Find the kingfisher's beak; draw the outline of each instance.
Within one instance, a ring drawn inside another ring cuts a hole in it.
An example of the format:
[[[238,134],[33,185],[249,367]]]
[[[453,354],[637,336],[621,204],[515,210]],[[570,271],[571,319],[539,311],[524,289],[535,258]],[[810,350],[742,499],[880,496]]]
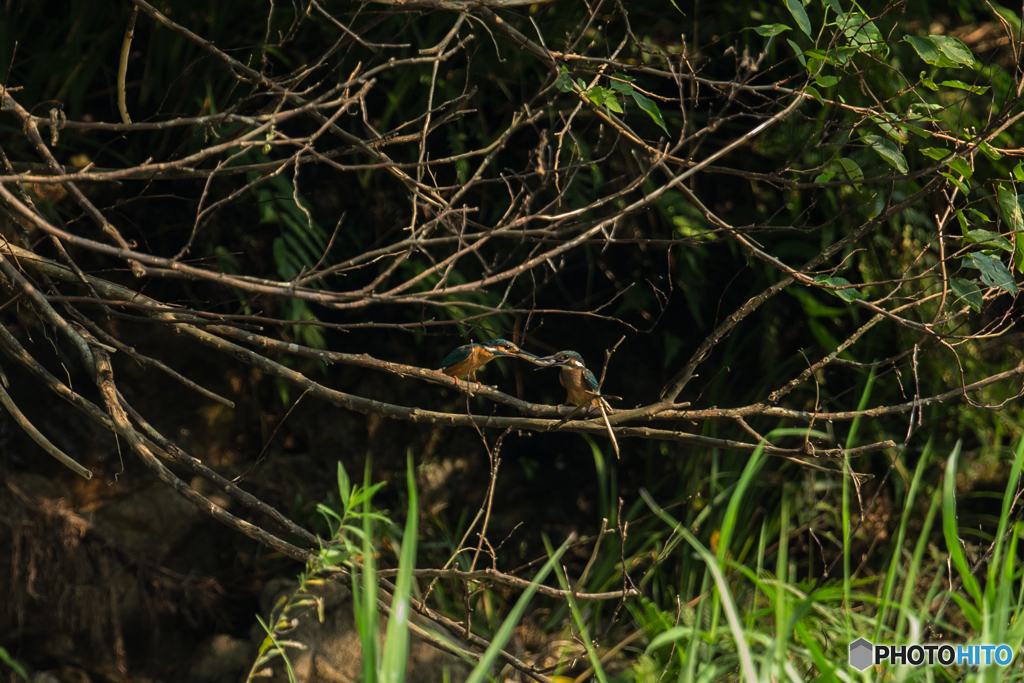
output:
[[[557,364],[553,356],[539,357],[532,354],[527,354],[522,357],[536,365],[541,367],[550,367]]]

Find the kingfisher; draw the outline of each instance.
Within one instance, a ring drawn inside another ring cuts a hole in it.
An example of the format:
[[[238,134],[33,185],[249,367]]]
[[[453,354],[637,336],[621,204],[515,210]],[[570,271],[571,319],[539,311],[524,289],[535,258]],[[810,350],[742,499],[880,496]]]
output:
[[[567,392],[567,400],[578,407],[558,424],[563,424],[582,410],[590,411],[595,408],[599,410],[617,458],[620,457],[620,450],[608,414],[611,410],[600,390],[600,385],[596,377],[586,366],[581,355],[573,350],[564,350],[550,356],[526,358],[538,366],[560,366],[559,381]]]
[[[503,339],[495,339],[488,342],[476,342],[458,347],[450,352],[441,362],[441,371],[448,376],[455,377],[464,376],[473,381],[477,381],[475,377],[475,372],[494,358],[506,356],[521,357],[531,360],[536,359],[535,355],[522,350],[515,344]]]
[[[547,357],[528,359],[538,365],[545,366],[560,366],[559,382],[567,391],[567,400],[575,406],[597,406],[600,401],[599,383],[595,375],[586,367],[582,357],[579,353],[571,350],[564,350]]]

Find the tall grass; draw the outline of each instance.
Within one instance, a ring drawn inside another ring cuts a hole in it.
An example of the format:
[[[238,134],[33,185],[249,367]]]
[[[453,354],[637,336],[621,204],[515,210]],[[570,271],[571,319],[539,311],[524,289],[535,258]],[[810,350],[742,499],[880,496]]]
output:
[[[824,538],[833,557],[839,554],[841,571],[819,582],[801,568],[792,546],[805,493],[798,485],[783,486],[770,515],[752,516],[748,510],[764,497],[763,476],[772,459],[758,449],[737,473],[722,468],[716,475],[722,489],[700,508],[661,505],[654,494],[642,491],[642,504],[621,512],[645,533],[632,533],[625,549],[611,533],[600,547],[581,587],[560,563],[569,544],[553,549],[528,588],[509,604],[487,636],[491,645],[476,655],[468,681],[479,683],[493,676],[501,649],[507,646],[540,585],[553,570],[559,586],[570,593],[565,599],[542,598],[552,608],[547,627],[560,634],[570,633],[586,652],[587,675],[603,683],[736,680],[751,681],[988,681],[1024,679],[1023,667],[890,666],[859,672],[847,665],[848,644],[861,637],[879,645],[936,642],[1009,645],[1016,652],[1024,642],[1024,584],[1018,560],[1018,540],[1024,531],[1018,500],[1024,457],[1024,438],[1017,444],[996,517],[982,536],[958,524],[957,475],[962,449],[959,443],[943,458],[927,442],[903,491],[896,528],[866,576],[854,576],[856,539],[842,533],[854,529],[861,514],[856,498],[842,482],[826,483],[824,490],[838,492],[841,509],[830,510],[840,534]],[[418,502],[410,455],[406,479],[409,507],[403,533],[371,505],[378,487],[366,477],[362,486],[352,486],[339,466],[340,509],[324,508],[335,535],[331,546],[322,552],[324,566],[342,564],[351,570],[357,621],[364,652],[363,680],[401,683],[406,675],[409,641],[409,601],[416,589]],[[376,561],[384,528],[397,538],[398,575],[382,646],[379,624],[380,597]],[[598,603],[583,607],[574,597],[577,591],[615,590],[623,580],[623,571],[647,562],[643,594],[616,611]],[[438,604],[452,607],[460,602],[440,589]],[[603,478],[614,481],[603,458],[594,457]],[[266,657],[285,649],[268,637]],[[619,658],[614,676],[606,669],[614,654]],[[689,519],[679,520],[676,509],[686,512]],[[850,472],[845,462],[835,476]],[[611,505],[611,490],[601,495]]]

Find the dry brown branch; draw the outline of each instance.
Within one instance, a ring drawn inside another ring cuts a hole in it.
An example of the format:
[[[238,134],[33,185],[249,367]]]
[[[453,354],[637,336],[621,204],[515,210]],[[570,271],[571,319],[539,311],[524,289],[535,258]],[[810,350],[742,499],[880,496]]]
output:
[[[0,385],[0,403],[14,421],[29,434],[33,441],[37,443],[43,450],[80,476],[86,479],[91,479],[92,472],[78,463],[51,443],[24,415],[18,408],[4,388]]]
[[[470,571],[423,569],[416,569],[414,575],[424,577],[447,578],[480,583],[492,582],[520,589],[524,589],[530,585],[530,581],[506,574],[493,569],[486,569]],[[637,595],[640,593],[634,589],[623,592],[619,591],[600,593],[575,593],[574,597],[579,600],[590,601],[617,600]],[[564,598],[569,592],[540,585],[537,589],[538,593],[557,598]],[[379,570],[382,577],[392,577],[397,575],[397,570],[386,570]]]
[[[807,54],[772,62],[777,42],[731,56],[717,44],[648,36],[628,2],[597,2],[560,36],[543,17],[561,8],[525,0],[379,0],[357,8],[308,2],[287,22],[270,10],[253,46],[225,42],[200,23],[142,0],[132,0],[128,26],[108,64],[120,57],[109,110],[67,112],[14,82],[0,86],[0,111],[15,132],[0,151],[0,344],[23,377],[116,437],[157,478],[213,519],[299,562],[311,561],[326,542],[177,444],[138,396],[151,389],[126,370],[143,364],[187,388],[196,408],[246,410],[245,381],[279,400],[259,421],[287,431],[316,401],[387,424],[443,426],[478,434],[490,458],[489,486],[449,563],[416,576],[465,582],[466,618],[458,624],[415,602],[421,613],[487,647],[471,628],[471,584],[522,589],[529,583],[499,570],[493,532],[502,438],[519,432],[554,441],[556,431],[592,435],[623,459],[682,459],[712,449],[766,453],[818,473],[848,475],[847,458],[897,448],[894,434],[914,435],[926,407],[959,402],[994,411],[1017,399],[1024,363],[1008,339],[1019,323],[1020,199],[1007,176],[979,170],[999,155],[1022,155],[1004,142],[1022,119],[1020,86],[996,97],[968,88],[956,103],[917,110],[931,96],[872,51],[837,33],[821,45],[857,51],[830,76],[805,65]],[[538,355],[574,346],[592,360],[607,352],[598,391],[626,398],[593,412],[553,404],[564,397],[554,371],[535,375],[524,361],[504,357],[494,364],[515,375],[516,392],[447,376],[437,368],[450,349],[501,336]],[[133,33],[157,29],[199,56],[160,105],[140,97],[128,113]],[[33,441],[83,477],[91,471],[62,453],[16,407],[26,405],[17,386],[0,389],[0,402]],[[605,535],[605,522],[572,594],[584,601],[635,597],[624,553],[619,592],[582,592]],[[207,479],[275,532],[231,514],[189,487],[181,472]],[[872,431],[846,450],[842,434],[812,440],[811,430],[871,419]],[[201,349],[213,375],[199,378],[174,354],[179,348]],[[886,372],[888,385],[860,410],[850,398]],[[894,68],[895,91],[873,90],[870,69]],[[203,70],[210,92],[190,91],[191,69]],[[542,681],[541,671],[504,652],[503,659]],[[624,546],[629,526],[620,502],[616,525]],[[950,122],[985,112],[975,131]],[[798,436],[770,436],[778,424],[801,429]],[[726,390],[734,365],[743,391]],[[541,586],[543,596],[563,600],[567,592]],[[466,551],[468,572],[450,567]],[[659,453],[642,441],[665,442]]]

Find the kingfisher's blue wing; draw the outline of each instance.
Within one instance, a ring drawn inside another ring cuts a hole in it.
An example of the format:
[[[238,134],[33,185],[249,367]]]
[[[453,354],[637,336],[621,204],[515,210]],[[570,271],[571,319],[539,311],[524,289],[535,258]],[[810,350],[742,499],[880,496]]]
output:
[[[469,344],[467,345],[461,346],[451,351],[441,362],[441,368],[447,368],[466,360],[471,354],[475,344]]]
[[[593,372],[585,368],[582,371],[583,375],[583,379],[590,391],[594,393],[598,393],[599,383]]]

